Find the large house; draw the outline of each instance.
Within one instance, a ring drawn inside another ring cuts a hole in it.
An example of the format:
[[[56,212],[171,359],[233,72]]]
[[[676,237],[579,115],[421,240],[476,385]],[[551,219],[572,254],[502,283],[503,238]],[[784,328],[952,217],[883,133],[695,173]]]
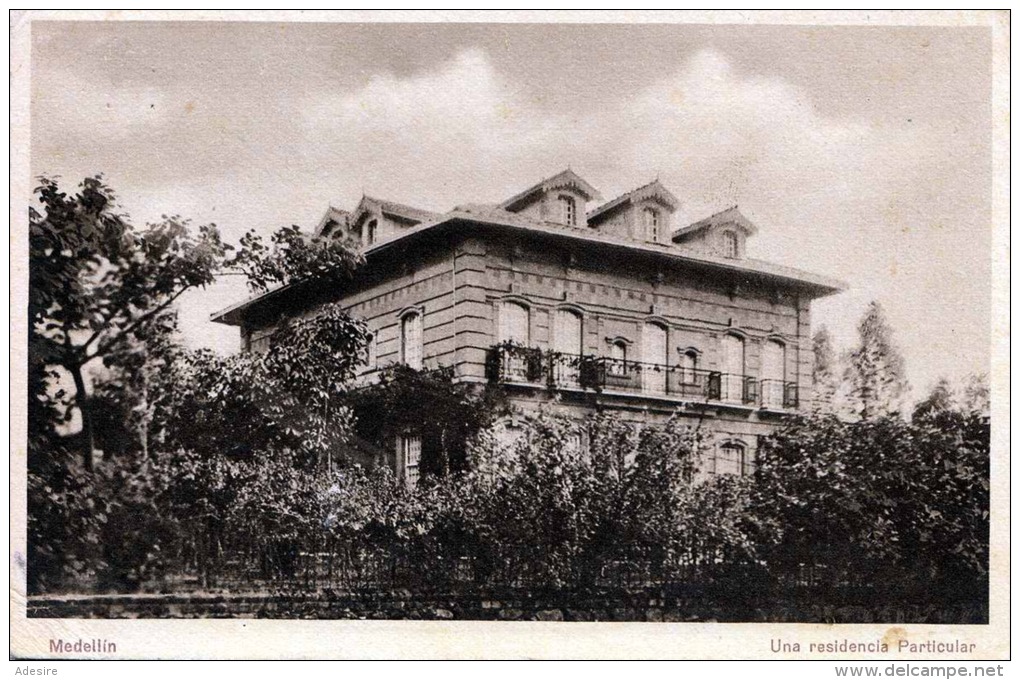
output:
[[[745,243],[758,231],[735,206],[684,227],[673,224],[680,201],[657,180],[604,203],[596,189],[568,168],[495,205],[466,204],[440,214],[365,196],[351,213],[330,207],[316,229],[317,236],[354,239],[367,259],[350,286],[336,296],[348,311],[366,321],[373,334],[364,378],[398,361],[416,368],[453,366],[457,380],[482,384],[502,382],[518,411],[525,414],[542,406],[579,415],[607,408],[632,421],[653,422],[676,414],[714,432],[715,450],[704,472],[744,474],[753,466],[758,437],[771,431],[782,416],[807,404],[811,382],[810,302],[839,291],[843,284],[832,279],[745,257]],[[259,351],[282,316],[311,313],[315,306],[281,288],[214,314],[213,321],[239,326],[243,350]],[[392,461],[410,483],[416,480],[421,441],[410,435],[397,442]]]

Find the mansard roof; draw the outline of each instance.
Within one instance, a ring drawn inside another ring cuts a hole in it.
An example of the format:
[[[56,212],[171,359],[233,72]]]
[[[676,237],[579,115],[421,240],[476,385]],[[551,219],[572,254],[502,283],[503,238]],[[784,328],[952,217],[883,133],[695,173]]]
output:
[[[675,230],[672,236],[672,241],[676,243],[690,235],[713,226],[730,225],[737,226],[750,235],[757,233],[757,227],[752,223],[739,211],[738,207],[735,205],[685,227]]]
[[[390,201],[364,195],[352,214],[351,222],[355,223],[366,212],[374,210],[391,217],[417,224],[435,219],[439,214],[426,210]]]
[[[679,200],[657,179],[651,182],[624,194],[594,209],[587,215],[589,224],[596,222],[603,216],[607,216],[615,210],[628,204],[651,198],[673,212],[679,207]]]
[[[536,221],[498,208],[488,212],[471,212],[454,210],[442,216],[433,223],[419,225],[407,231],[402,237],[436,229],[446,224],[462,222],[512,228],[521,231],[583,241],[604,246],[618,247],[622,250],[662,257],[678,262],[704,265],[710,268],[758,275],[800,285],[814,291],[819,297],[845,290],[847,284],[836,279],[765,261],[747,258],[738,260],[680,249],[668,245],[635,240],[590,229],[568,228],[559,225]],[[381,242],[366,250],[367,255],[392,245],[393,240]]]
[[[543,235],[548,238],[569,239],[576,243],[586,242],[604,248],[614,248],[623,256],[628,252],[703,267],[713,270],[756,275],[800,287],[815,298],[845,290],[846,284],[835,279],[755,259],[734,259],[693,252],[665,244],[640,241],[591,229],[541,222],[508,210],[504,207],[527,196],[527,191],[500,205],[462,204],[443,215],[365,196],[354,214],[373,206],[384,212],[416,223],[367,247],[362,251],[368,259],[391,248],[396,243],[449,228],[468,225],[475,231],[478,227],[509,230],[522,234]],[[211,315],[213,321],[234,325],[241,324],[242,315],[248,310],[288,294],[294,283],[253,297]],[[753,233],[757,230],[734,206],[675,232],[673,242],[681,241],[688,235],[714,225],[731,224]],[[646,195],[637,192],[655,189],[655,181],[613,201]],[[331,208],[327,215],[345,215],[344,211]],[[552,183],[549,188],[565,185]],[[528,190],[534,192],[542,183]],[[320,227],[329,221],[326,217]]]
[[[541,181],[498,205],[500,209],[512,211],[515,206],[536,194],[563,188],[570,188],[581,193],[588,200],[601,200],[601,196],[597,190],[574,172],[570,168]]]

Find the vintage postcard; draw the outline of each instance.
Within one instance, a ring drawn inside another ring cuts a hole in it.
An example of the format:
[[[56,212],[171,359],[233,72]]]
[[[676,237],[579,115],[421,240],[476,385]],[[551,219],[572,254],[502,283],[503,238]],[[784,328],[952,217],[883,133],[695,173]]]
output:
[[[867,660],[895,676],[910,663],[1009,659],[1009,114],[1009,12],[30,12],[11,12],[12,248],[11,657],[28,671],[67,659],[658,659]]]

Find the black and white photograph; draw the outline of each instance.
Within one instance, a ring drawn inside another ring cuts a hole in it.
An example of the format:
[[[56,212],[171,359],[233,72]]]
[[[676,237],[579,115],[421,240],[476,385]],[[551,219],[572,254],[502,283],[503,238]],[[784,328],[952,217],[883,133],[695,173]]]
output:
[[[12,508],[11,549],[12,659],[297,658],[651,658],[969,660],[1008,659],[1008,139],[1009,11],[745,14],[472,12],[136,12],[106,13],[12,12]],[[287,631],[310,619],[372,643],[331,648]]]

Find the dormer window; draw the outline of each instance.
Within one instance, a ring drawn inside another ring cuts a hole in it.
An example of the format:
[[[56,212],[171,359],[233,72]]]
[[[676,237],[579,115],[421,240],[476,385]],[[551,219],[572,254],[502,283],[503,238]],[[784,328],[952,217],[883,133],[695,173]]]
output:
[[[729,258],[739,258],[739,237],[735,231],[725,231],[723,234],[724,255]]]
[[[658,242],[660,233],[660,215],[658,210],[651,208],[644,208],[643,213],[646,237],[648,241]]]
[[[368,222],[366,232],[366,245],[371,245],[376,241],[377,226],[378,224],[376,219],[372,219],[372,220]]]
[[[563,223],[569,226],[577,226],[577,209],[575,199],[570,196],[562,195],[558,197]]]

